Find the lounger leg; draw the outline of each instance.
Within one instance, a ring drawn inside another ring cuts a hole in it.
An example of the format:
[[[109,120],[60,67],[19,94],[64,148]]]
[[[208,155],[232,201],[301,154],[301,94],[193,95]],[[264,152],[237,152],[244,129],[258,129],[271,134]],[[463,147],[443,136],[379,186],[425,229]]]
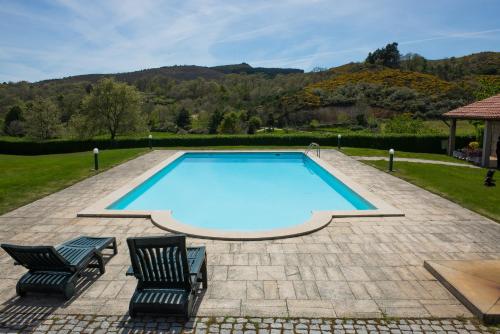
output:
[[[129,315],[131,318],[135,318],[137,316],[137,312],[135,311],[133,301],[131,300],[129,304]]]
[[[22,289],[21,284],[19,281],[16,285],[16,294],[21,297],[24,297],[26,294],[26,292]]]
[[[76,273],[68,280],[63,289],[63,294],[66,300],[68,300],[72,298],[75,293],[76,289],[76,285],[75,281],[78,279],[79,275],[79,273]]]
[[[115,256],[118,252],[117,247],[117,245],[116,238],[113,242],[113,252]]]
[[[68,282],[65,287],[63,293],[66,300],[68,300],[72,298],[74,294],[76,289],[75,288],[75,284],[72,282]]]
[[[96,254],[95,257],[98,263],[99,269],[101,275],[105,273],[105,265],[103,257],[99,254]]]

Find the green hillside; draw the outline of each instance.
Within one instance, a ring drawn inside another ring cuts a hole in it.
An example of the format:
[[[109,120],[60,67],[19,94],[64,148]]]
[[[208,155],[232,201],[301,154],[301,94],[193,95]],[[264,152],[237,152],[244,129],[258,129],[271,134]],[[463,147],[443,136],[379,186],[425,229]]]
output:
[[[422,126],[418,121],[437,119],[444,112],[500,92],[500,52],[486,52],[460,57],[437,60],[428,60],[416,54],[400,56],[395,42],[368,55],[366,62],[350,63],[326,70],[307,72],[298,69],[253,67],[245,63],[212,67],[194,66],[170,66],[117,74],[89,74],[35,82],[2,83],[0,89],[0,135],[9,136],[30,137],[30,125],[36,118],[32,111],[37,110],[53,124],[50,133],[42,136],[49,138],[79,138],[91,136],[106,136],[106,127],[101,124],[84,124],[84,119],[97,119],[98,114],[87,118],[89,99],[104,78],[113,78],[117,83],[124,82],[133,92],[133,100],[137,102],[138,114],[124,122],[130,125],[122,134],[146,133],[150,131],[181,134],[250,133],[278,128],[282,131],[322,131],[326,129],[337,131],[357,131],[374,132],[395,131],[396,125],[385,126],[393,117],[404,115],[402,121],[408,123],[400,131],[411,129],[433,131]],[[392,53],[390,61],[383,59],[389,46]]]

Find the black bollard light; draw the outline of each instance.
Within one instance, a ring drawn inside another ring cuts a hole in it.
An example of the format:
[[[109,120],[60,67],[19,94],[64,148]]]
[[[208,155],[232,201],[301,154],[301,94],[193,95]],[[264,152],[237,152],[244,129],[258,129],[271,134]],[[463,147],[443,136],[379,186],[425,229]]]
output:
[[[338,150],[341,150],[341,134],[338,134]]]
[[[151,151],[152,149],[152,138],[153,138],[151,134],[150,133],[148,137],[149,139],[149,147]]]
[[[389,151],[389,171],[392,172],[393,172],[393,168],[394,152],[395,152],[394,149],[391,148]]]
[[[99,152],[98,148],[94,148],[93,150],[94,156],[94,166],[96,171],[98,170],[99,166],[98,158]]]

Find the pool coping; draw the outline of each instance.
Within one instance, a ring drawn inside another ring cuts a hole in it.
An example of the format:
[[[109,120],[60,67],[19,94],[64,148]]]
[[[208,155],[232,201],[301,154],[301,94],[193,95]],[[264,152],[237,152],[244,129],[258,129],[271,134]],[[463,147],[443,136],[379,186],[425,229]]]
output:
[[[171,232],[182,233],[192,237],[222,240],[266,240],[298,236],[314,232],[328,225],[334,218],[357,217],[375,217],[404,216],[403,212],[395,208],[365,189],[348,176],[340,172],[327,162],[318,157],[311,154],[308,157],[360,196],[377,208],[370,210],[312,211],[311,217],[304,223],[288,227],[262,231],[235,231],[208,229],[182,223],[174,218],[171,210],[152,211],[130,210],[112,210],[107,208],[112,204],[183,155],[189,153],[200,153],[200,151],[178,151],[166,159],[134,179],[83,210],[77,213],[77,217],[103,217],[126,218],[149,218],[153,224],[160,228]],[[303,150],[261,150],[257,151],[241,150],[204,150],[203,153],[284,153],[293,152],[304,153]]]

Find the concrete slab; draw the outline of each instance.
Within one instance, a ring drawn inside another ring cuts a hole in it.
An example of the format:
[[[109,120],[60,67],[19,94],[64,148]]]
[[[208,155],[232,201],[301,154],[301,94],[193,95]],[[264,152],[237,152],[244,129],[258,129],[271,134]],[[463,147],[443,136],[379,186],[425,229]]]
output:
[[[467,307],[473,313],[487,324],[500,323],[500,260],[472,260],[470,261],[426,261],[424,266]]]

